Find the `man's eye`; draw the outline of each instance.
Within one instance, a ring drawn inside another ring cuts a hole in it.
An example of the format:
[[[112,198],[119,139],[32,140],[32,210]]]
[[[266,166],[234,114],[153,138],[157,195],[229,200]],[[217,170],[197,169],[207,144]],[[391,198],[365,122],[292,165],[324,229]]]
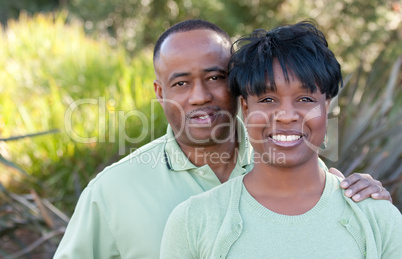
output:
[[[223,77],[225,76],[213,76],[209,77],[209,80],[214,81],[221,79],[225,78]]]
[[[178,82],[172,85],[173,87],[176,86],[182,86],[186,85],[186,82],[182,81],[181,81],[179,82]]]
[[[303,97],[299,99],[299,102],[314,102],[313,99],[312,99],[308,97]]]

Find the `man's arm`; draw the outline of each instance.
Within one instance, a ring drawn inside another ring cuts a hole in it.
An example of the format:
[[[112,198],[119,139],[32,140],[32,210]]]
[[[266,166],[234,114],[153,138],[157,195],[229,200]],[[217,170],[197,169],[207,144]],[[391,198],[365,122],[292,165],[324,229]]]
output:
[[[59,245],[54,258],[58,259],[77,258],[87,259],[88,258],[120,258],[120,254],[118,250],[109,226],[105,220],[102,210],[94,200],[93,202],[91,189],[88,186],[83,192],[80,197],[73,215],[68,225],[62,240]]]
[[[354,173],[346,178],[341,183],[341,188],[346,189],[345,194],[347,197],[352,198],[356,203],[370,197],[374,199],[384,200],[388,200],[392,203],[392,199],[390,193],[383,187],[381,182],[377,180],[373,179],[371,175],[367,174]],[[341,172],[335,168],[330,168],[329,172],[340,177],[345,178]]]

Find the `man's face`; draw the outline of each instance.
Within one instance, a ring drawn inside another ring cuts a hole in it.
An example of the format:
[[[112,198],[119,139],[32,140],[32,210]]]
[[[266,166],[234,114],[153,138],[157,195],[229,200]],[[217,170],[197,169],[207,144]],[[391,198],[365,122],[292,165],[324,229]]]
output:
[[[230,56],[230,44],[218,34],[211,30],[194,30],[186,32],[182,32],[171,35],[162,44],[159,57],[155,61],[155,70],[157,78],[154,83],[155,93],[164,110],[166,117],[174,132],[179,144],[204,146],[227,141],[232,135],[235,116],[237,109],[237,100],[229,91],[227,83],[227,66]]]

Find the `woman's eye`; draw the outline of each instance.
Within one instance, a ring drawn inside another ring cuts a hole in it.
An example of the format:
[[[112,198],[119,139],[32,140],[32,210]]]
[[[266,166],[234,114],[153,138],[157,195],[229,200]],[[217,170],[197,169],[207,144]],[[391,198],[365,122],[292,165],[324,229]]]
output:
[[[274,102],[274,99],[269,97],[267,98],[265,98],[261,101],[266,103],[270,103]]]
[[[173,87],[176,86],[183,86],[187,83],[183,81],[179,81],[181,82],[178,82],[172,85]]]
[[[299,102],[313,102],[313,100],[311,98],[307,97],[303,97],[299,99]]]

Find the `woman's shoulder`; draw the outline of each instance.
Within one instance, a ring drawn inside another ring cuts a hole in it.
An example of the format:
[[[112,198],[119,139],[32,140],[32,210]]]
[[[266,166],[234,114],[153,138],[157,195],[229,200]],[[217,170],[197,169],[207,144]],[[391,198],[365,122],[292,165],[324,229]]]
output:
[[[389,235],[392,233],[402,239],[402,217],[401,213],[396,206],[387,200],[377,200],[370,198],[364,200],[359,202],[355,202],[349,198],[345,197],[351,211],[358,220],[363,227],[367,224],[372,229],[377,229],[381,235]]]
[[[241,193],[241,188],[242,184],[243,176],[239,176],[224,183],[210,190],[200,194],[192,196],[188,199],[179,205],[175,208],[174,213],[186,214],[188,217],[197,216],[197,214],[199,219],[203,215],[207,217],[213,213],[215,217],[222,213],[222,215],[226,214],[228,208],[232,202],[237,202],[233,198],[237,196]]]
[[[191,197],[188,201],[192,206],[207,205],[207,206],[216,205],[228,204],[232,196],[237,193],[240,193],[243,179],[244,176],[239,176],[224,183],[212,189],[200,194]]]
[[[383,218],[387,221],[391,219],[395,219],[402,223],[402,217],[401,213],[396,206],[393,205],[390,201],[386,200],[377,200],[370,198],[368,198],[364,200],[355,204],[363,211],[365,215],[369,216],[378,220]]]
[[[344,195],[344,190],[340,187],[340,183],[342,179],[332,174],[327,173],[327,177],[331,178],[334,188],[338,192],[339,192],[345,203],[347,203],[352,213],[359,217],[363,217],[367,218],[372,222],[376,222],[381,224],[389,222],[391,220],[402,222],[402,217],[401,213],[392,203],[387,200],[377,200],[370,198],[368,198],[359,202],[355,202],[350,198]]]

